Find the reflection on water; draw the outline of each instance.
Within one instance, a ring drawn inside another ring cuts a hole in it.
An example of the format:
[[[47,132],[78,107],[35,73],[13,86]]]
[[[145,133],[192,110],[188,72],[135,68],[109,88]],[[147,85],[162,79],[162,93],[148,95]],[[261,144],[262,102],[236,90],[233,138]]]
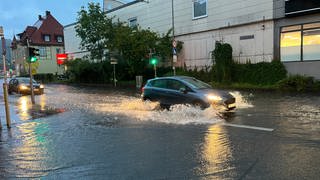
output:
[[[28,122],[19,125],[17,127],[20,132],[20,136],[17,134],[20,137],[16,137],[18,141],[15,146],[10,153],[10,155],[13,159],[10,160],[10,164],[16,168],[12,169],[8,169],[8,171],[14,171],[15,177],[21,178],[36,177],[40,177],[48,174],[46,170],[48,165],[48,159],[50,156],[48,145],[48,140],[46,134],[49,130],[47,124],[40,122]]]
[[[66,111],[62,108],[54,108],[47,106],[47,100],[46,95],[42,95],[40,96],[36,96],[37,103],[33,105],[31,101],[30,96],[22,96],[17,99],[16,104],[16,114],[18,114],[19,119],[23,121],[31,119],[35,119],[40,117],[44,117],[50,115],[63,112]]]
[[[233,165],[227,162],[233,161],[233,154],[232,154],[230,142],[228,138],[228,134],[224,126],[218,126],[214,125],[210,126],[204,138],[204,142],[201,148],[200,153],[200,158],[201,166],[196,169],[197,174],[202,175],[206,175],[210,174],[210,178],[221,179],[221,175],[227,171],[234,169]]]

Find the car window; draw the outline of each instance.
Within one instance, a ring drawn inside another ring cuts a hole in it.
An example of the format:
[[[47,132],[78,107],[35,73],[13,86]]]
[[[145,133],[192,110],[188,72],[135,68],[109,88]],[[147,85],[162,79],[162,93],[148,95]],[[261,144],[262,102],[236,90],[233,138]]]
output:
[[[167,80],[167,85],[168,89],[179,90],[182,88],[186,88],[186,86],[182,83],[176,80]]]
[[[19,79],[20,84],[21,83],[28,84],[30,83],[30,79],[28,78],[23,78]],[[37,83],[34,79],[33,82],[33,83]]]
[[[160,80],[155,80],[151,82],[151,84],[153,87],[162,88],[167,88],[167,85],[166,80],[162,79],[158,79]]]
[[[212,88],[210,85],[199,80],[194,78],[185,78],[184,81],[188,82],[192,88],[197,89],[201,89]]]

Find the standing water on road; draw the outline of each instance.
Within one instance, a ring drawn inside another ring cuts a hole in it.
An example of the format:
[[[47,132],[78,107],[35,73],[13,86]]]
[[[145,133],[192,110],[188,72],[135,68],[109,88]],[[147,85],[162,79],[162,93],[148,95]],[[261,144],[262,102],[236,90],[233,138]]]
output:
[[[142,102],[136,92],[123,89],[113,89],[78,87],[62,85],[47,85],[44,95],[36,96],[37,109],[60,109],[64,113],[52,114],[48,116],[35,116],[28,113],[31,106],[29,96],[10,95],[9,102],[18,118],[13,118],[12,130],[0,130],[0,179],[13,178],[84,179],[243,179],[247,178],[252,179],[313,179],[320,176],[318,169],[319,160],[320,122],[320,100],[319,96],[308,95],[302,96],[262,93],[232,92],[237,102],[237,108],[230,112],[225,112],[218,108],[213,107],[203,110],[184,105],[175,105],[169,110],[160,110],[157,103],[147,102]],[[248,126],[252,127],[256,126],[275,129],[271,132],[243,128]],[[236,127],[223,126],[224,122],[235,125],[247,125]],[[302,172],[298,169],[308,169],[308,173]]]

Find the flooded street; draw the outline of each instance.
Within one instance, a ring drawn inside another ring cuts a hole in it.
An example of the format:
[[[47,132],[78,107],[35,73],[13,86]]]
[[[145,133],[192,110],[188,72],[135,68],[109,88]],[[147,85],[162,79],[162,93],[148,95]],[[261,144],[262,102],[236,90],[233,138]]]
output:
[[[44,95],[36,96],[36,106],[31,107],[30,96],[10,95],[9,99],[12,117],[12,127],[9,131],[5,126],[5,115],[2,100],[1,121],[3,128],[0,132],[0,179],[24,178],[71,179],[225,179],[319,179],[320,172],[320,94],[294,94],[270,92],[244,92],[232,91],[237,100],[237,107],[234,111],[224,112],[215,107],[202,110],[189,106],[179,105],[172,107],[170,111],[166,110],[160,110],[157,103],[140,101],[139,93],[133,90],[123,89],[81,87],[62,85],[47,85]],[[46,112],[38,114],[42,110]]]

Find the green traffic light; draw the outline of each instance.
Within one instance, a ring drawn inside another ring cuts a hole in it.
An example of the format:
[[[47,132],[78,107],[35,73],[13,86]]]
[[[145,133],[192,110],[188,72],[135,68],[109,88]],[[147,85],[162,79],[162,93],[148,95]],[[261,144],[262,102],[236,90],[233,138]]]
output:
[[[150,61],[150,64],[155,65],[159,62],[158,61],[156,58],[152,58]]]
[[[37,60],[37,58],[35,57],[31,57],[30,60],[30,62],[36,62]]]

